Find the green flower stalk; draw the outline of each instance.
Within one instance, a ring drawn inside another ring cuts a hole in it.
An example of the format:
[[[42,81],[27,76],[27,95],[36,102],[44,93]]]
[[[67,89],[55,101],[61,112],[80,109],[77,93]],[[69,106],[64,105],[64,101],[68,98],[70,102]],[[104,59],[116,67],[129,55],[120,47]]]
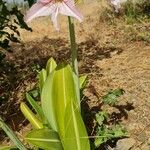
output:
[[[75,83],[77,92],[77,97],[80,103],[80,83],[79,79],[78,66],[77,54],[78,54],[76,42],[75,32],[74,19],[68,16],[69,29],[70,37],[71,52],[72,66],[73,71],[75,74],[76,75],[75,79]],[[80,107],[80,104],[79,105]]]
[[[78,76],[79,75],[78,71],[78,67],[77,54],[77,48],[75,35],[74,20],[73,18],[69,17],[68,18],[69,25],[70,39],[71,48],[72,60],[72,68],[74,73]]]

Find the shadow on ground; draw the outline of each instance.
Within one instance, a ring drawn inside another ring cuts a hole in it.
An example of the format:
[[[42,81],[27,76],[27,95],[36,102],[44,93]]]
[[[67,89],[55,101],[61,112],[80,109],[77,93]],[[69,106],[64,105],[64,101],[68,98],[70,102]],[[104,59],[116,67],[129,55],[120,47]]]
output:
[[[7,53],[5,58],[0,64],[0,83],[1,87],[0,92],[0,116],[2,116],[7,123],[11,126],[13,130],[19,131],[22,126],[26,124],[24,118],[19,109],[19,104],[24,98],[24,94],[29,84],[36,82],[36,77],[37,73],[36,71],[44,67],[48,59],[52,57],[58,62],[64,61],[69,62],[70,56],[70,49],[68,44],[65,39],[49,39],[46,37],[39,41],[34,41],[22,44],[23,45],[12,45],[12,53]],[[107,59],[111,58],[114,54],[118,55],[124,51],[120,48],[112,47],[101,47],[99,41],[88,40],[78,44],[79,68],[80,74],[85,73],[89,74],[94,73],[101,75],[101,70],[96,64],[97,60]],[[0,134],[0,140],[4,139],[3,138],[3,134]]]

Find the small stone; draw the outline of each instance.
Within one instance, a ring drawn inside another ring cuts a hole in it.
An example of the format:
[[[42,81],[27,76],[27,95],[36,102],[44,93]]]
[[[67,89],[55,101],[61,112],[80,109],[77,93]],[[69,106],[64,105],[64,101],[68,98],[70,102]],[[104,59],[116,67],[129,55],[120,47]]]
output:
[[[146,132],[142,132],[141,134],[137,136],[137,139],[143,143],[146,141],[147,141],[147,137],[145,133]]]
[[[114,148],[111,148],[109,145],[105,148],[108,150],[114,150]]]
[[[147,142],[150,146],[150,137]]]
[[[131,138],[125,138],[127,139],[122,139],[118,141],[116,146],[115,150],[129,150],[134,146],[136,142],[135,139]]]
[[[141,150],[150,150],[150,146],[146,143],[145,143],[141,146]]]
[[[138,147],[136,147],[131,150],[142,150]]]

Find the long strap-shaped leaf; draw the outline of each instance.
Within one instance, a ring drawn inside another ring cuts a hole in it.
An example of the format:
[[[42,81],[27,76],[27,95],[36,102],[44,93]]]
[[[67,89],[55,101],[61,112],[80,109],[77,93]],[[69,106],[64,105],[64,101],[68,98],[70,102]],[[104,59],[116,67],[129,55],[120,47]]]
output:
[[[22,102],[20,106],[20,108],[22,112],[24,115],[35,129],[39,129],[43,128],[43,124],[42,123],[30,109],[26,104]]]
[[[43,113],[44,111],[45,116],[48,121],[48,122],[54,131],[58,131],[57,122],[56,123],[55,113],[54,109],[55,109],[53,106],[52,93],[51,88],[52,90],[52,83],[54,71],[53,73],[49,75],[43,87],[41,98]]]
[[[44,119],[44,114],[42,109],[40,105],[27,93],[26,94],[26,98],[30,104],[39,116],[43,121]]]
[[[46,71],[48,76],[57,66],[57,65],[54,59],[51,57],[48,61],[46,67]]]
[[[79,78],[80,82],[80,88],[81,90],[84,89],[87,81],[87,75],[84,75]]]
[[[14,133],[4,122],[0,117],[0,126],[5,132],[15,145],[21,150],[27,150],[25,146],[23,144]]]
[[[30,142],[32,144],[40,148],[48,150],[63,150],[62,145],[57,132],[51,130],[44,128],[46,129],[35,130],[31,131],[26,137],[26,140]]]
[[[43,110],[53,130],[58,131],[59,131],[61,137],[62,136],[64,135],[64,116],[67,103],[72,100],[77,105],[79,104],[77,100],[76,92],[75,88],[73,75],[71,67],[68,65],[62,64],[58,66],[57,66],[53,73],[51,74],[50,75],[46,81],[42,92],[42,104]]]
[[[14,146],[0,146],[0,150],[16,150],[18,149]]]
[[[71,101],[67,106],[65,116],[65,122],[64,120],[65,128],[65,136],[63,144],[65,150],[90,150],[90,146],[88,137],[86,129],[80,113],[78,109],[77,109],[75,104]]]
[[[48,77],[50,73],[51,74],[54,69],[55,69],[57,65],[54,59],[51,57],[48,61],[46,66],[46,70],[44,69],[41,70],[38,76],[39,78],[39,82],[40,94],[42,92],[43,86],[47,78],[47,75]]]
[[[39,72],[38,76],[39,80],[39,82],[40,94],[42,91],[42,89],[47,77],[47,71],[44,69],[43,69]]]

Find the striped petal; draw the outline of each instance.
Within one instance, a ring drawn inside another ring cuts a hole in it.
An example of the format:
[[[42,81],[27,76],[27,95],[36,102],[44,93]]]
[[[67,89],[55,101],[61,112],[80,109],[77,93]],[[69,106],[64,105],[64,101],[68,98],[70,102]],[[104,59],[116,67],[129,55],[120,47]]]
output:
[[[61,7],[59,9],[59,13],[60,13],[64,15],[73,17],[77,19],[81,22],[83,21],[83,17],[76,8],[73,1],[71,0],[67,0],[63,2],[62,2],[59,7]]]
[[[58,19],[57,21],[58,13],[59,11],[57,6],[55,6],[55,9],[51,16],[51,19],[55,28],[57,29],[55,30],[59,30]]]
[[[52,14],[53,13],[55,9],[55,4],[54,6],[53,0],[52,2],[45,4],[41,2],[37,2],[37,3],[33,5],[27,13],[25,19],[26,22],[28,22],[37,17],[43,16],[47,16]]]
[[[60,1],[52,0],[38,0],[36,4],[33,5],[27,13],[26,18],[25,16],[25,21],[28,22],[37,17],[43,16],[47,16],[50,15],[54,26],[55,26],[56,30],[59,30],[59,26],[57,21],[57,17],[59,13],[63,15],[69,16],[73,17],[77,19],[81,22],[82,22],[83,18],[83,17],[76,8],[75,5],[74,0],[64,0]]]

